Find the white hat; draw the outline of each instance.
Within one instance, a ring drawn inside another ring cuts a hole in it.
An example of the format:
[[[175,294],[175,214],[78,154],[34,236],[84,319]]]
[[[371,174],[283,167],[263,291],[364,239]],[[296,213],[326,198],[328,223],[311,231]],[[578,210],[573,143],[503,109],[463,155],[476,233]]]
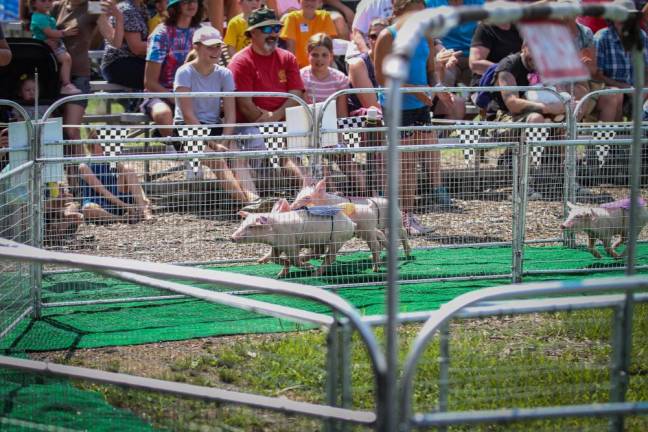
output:
[[[212,46],[218,44],[222,44],[223,42],[220,32],[211,25],[203,25],[193,33],[192,43],[196,44],[197,43],[208,46]]]
[[[622,7],[626,9],[630,12],[638,12],[638,10],[634,1],[632,0],[614,0],[611,4],[613,5]]]

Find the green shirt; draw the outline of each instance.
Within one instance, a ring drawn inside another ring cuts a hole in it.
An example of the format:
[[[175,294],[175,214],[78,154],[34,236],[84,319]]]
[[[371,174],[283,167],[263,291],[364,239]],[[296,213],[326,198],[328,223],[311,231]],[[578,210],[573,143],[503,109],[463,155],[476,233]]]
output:
[[[52,16],[38,12],[34,12],[31,18],[30,31],[32,32],[33,38],[44,41],[48,38],[42,30],[46,28],[56,29],[56,21]]]

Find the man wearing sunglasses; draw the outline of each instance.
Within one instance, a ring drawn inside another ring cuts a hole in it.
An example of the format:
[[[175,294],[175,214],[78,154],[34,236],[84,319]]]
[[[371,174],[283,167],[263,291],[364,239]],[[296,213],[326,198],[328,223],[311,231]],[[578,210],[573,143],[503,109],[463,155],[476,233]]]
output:
[[[248,27],[246,33],[252,43],[236,54],[228,66],[233,75],[237,91],[246,92],[277,92],[290,93],[302,97],[304,88],[296,58],[291,52],[277,47],[282,24],[276,17],[274,10],[265,7],[252,11],[248,18]],[[286,108],[297,105],[292,99],[261,96],[257,97],[237,97],[237,123],[279,122],[284,120]],[[282,158],[281,163],[286,175],[300,184],[309,184],[311,180],[294,160],[289,158]],[[262,138],[261,139],[242,140],[246,150],[265,150]],[[240,127],[238,132],[246,135],[259,133],[258,127]]]

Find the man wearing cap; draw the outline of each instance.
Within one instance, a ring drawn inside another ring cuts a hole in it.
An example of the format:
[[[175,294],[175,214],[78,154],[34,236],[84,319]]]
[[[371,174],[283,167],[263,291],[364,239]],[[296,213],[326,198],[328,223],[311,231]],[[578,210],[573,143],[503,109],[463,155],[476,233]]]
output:
[[[248,18],[248,28],[245,34],[250,38],[251,44],[237,53],[228,66],[233,74],[237,91],[248,92],[276,92],[291,93],[301,98],[304,88],[296,58],[288,51],[277,47],[282,24],[276,17],[274,10],[263,7],[252,11]],[[286,108],[297,104],[293,99],[261,96],[257,97],[237,97],[237,123],[278,122],[284,120]],[[301,180],[301,183],[310,183],[311,179],[302,170],[295,161],[289,158],[282,158],[281,162],[289,177]],[[245,140],[245,148],[251,150],[261,150],[265,148],[261,139]],[[243,134],[258,134],[258,127],[243,127],[239,132]]]
[[[600,30],[595,36],[597,63],[598,69],[592,78],[604,82],[607,87],[626,88],[632,87],[634,83],[632,72],[632,57],[630,52],[624,49],[620,36],[623,26],[623,21],[610,21],[607,28]],[[613,4],[623,7],[632,12],[638,12],[632,0],[615,0]],[[623,112],[619,112],[617,116],[617,120],[621,120],[622,115],[630,115],[631,110],[630,97],[624,98]],[[646,34],[640,29],[643,47],[643,54],[646,62],[648,65],[648,43]],[[639,84],[644,86],[648,84],[648,74],[644,82]]]

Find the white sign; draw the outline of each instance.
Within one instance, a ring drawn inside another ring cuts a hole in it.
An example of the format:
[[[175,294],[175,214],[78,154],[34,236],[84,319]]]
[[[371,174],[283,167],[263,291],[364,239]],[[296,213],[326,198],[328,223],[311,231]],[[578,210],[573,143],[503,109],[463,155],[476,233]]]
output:
[[[567,82],[584,81],[589,79],[589,72],[581,60],[581,56],[574,43],[574,37],[566,26],[559,21],[526,21],[518,23],[517,26],[523,38],[528,45],[535,64],[536,70],[540,76],[543,84],[553,84]]]

